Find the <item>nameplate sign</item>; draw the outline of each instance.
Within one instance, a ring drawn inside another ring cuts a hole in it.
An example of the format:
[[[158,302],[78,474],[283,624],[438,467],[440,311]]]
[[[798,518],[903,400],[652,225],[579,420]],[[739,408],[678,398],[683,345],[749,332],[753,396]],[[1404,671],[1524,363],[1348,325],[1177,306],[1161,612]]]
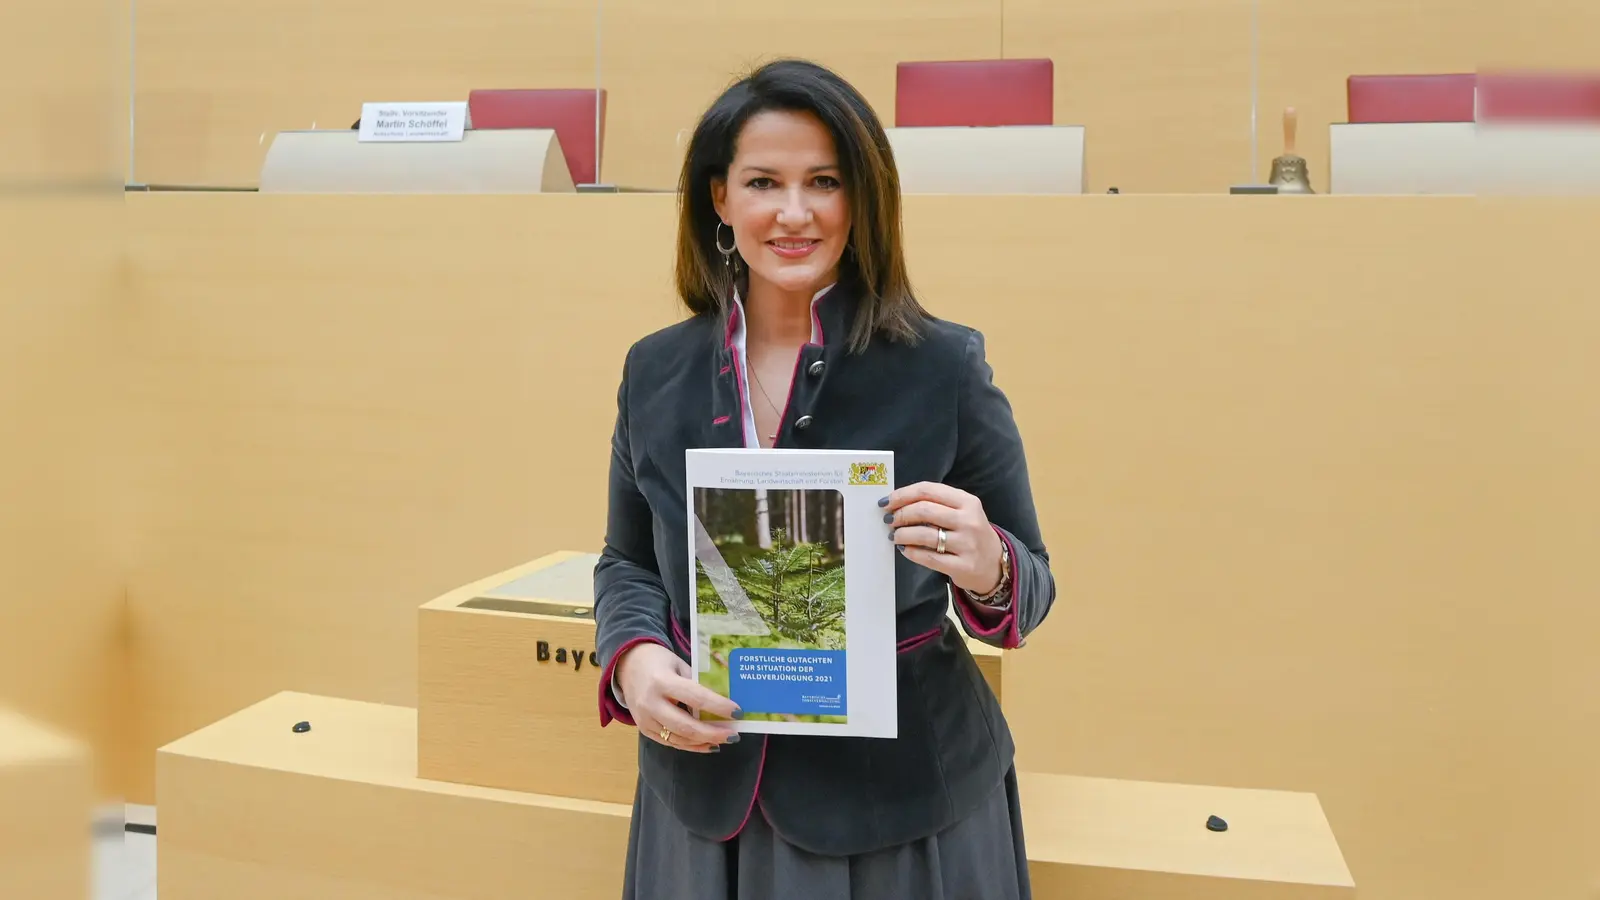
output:
[[[429,103],[423,102],[363,103],[358,140],[362,142],[458,142],[463,139],[467,116],[467,103],[463,101]]]

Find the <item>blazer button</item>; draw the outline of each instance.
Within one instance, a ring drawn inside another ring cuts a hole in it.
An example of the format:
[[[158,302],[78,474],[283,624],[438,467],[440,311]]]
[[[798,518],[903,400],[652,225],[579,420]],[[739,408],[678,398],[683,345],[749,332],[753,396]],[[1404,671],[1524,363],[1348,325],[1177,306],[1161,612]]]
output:
[[[795,421],[794,426],[797,430],[804,430],[812,423],[813,417],[809,415],[804,415]]]
[[[825,363],[821,360],[814,361],[809,367],[808,370],[809,375],[816,377],[821,375],[825,369]]]

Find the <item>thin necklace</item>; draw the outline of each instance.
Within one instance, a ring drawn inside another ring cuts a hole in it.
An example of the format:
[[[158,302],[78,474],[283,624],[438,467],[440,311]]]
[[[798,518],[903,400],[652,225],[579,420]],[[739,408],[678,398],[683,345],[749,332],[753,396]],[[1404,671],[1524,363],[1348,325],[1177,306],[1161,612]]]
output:
[[[747,367],[751,375],[754,379],[759,391],[772,410],[778,422],[778,426],[781,430],[781,423],[782,413],[776,406],[762,384],[760,379],[754,367],[749,365],[747,359]],[[775,432],[768,435],[769,443],[775,443],[777,435]]]

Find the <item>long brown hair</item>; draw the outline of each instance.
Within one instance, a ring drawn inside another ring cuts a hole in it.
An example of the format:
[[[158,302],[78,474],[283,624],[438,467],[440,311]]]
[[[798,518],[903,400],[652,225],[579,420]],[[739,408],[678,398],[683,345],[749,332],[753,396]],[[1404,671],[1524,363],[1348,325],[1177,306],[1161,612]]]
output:
[[[788,59],[766,63],[733,83],[705,112],[692,135],[680,177],[675,282],[679,298],[692,314],[725,316],[732,301],[733,279],[715,246],[719,218],[713,204],[712,183],[726,178],[744,125],[754,115],[771,110],[814,114],[832,134],[851,214],[850,238],[840,262],[840,278],[851,282],[859,304],[847,345],[854,353],[864,350],[875,333],[893,341],[914,343],[920,335],[919,324],[929,315],[914,295],[904,261],[899,177],[887,135],[870,105],[854,87],[829,69],[808,61]]]

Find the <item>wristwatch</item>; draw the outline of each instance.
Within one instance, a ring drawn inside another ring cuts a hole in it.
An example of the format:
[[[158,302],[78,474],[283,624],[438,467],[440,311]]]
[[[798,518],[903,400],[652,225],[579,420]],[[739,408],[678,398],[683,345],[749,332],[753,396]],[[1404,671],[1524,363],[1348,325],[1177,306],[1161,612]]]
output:
[[[1001,577],[995,588],[985,595],[970,594],[971,598],[977,603],[985,605],[1000,605],[997,601],[1002,601],[1007,598],[1011,586],[1012,574],[1011,560],[1008,545],[1002,540],[1001,545]]]

